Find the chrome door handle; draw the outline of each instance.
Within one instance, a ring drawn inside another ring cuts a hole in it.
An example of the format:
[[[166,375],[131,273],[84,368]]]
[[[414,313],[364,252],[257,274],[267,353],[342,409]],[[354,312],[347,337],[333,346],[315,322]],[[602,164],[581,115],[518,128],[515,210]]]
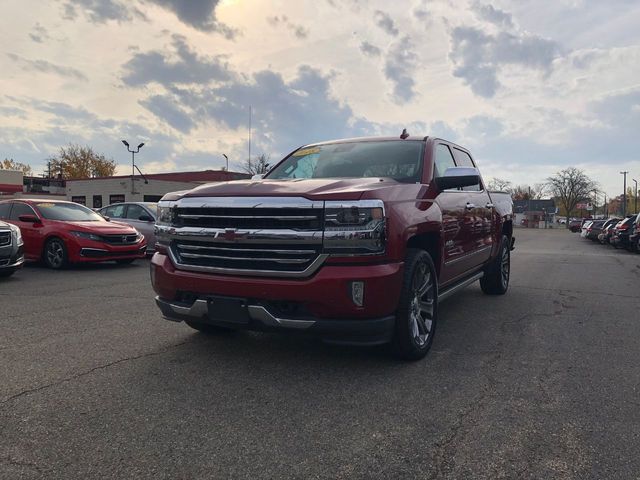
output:
[[[494,204],[489,202],[485,205],[485,208],[489,209],[493,209],[494,208]]]
[[[468,210],[472,210],[476,208],[476,206],[475,205],[471,203],[467,203],[466,205],[466,209]]]

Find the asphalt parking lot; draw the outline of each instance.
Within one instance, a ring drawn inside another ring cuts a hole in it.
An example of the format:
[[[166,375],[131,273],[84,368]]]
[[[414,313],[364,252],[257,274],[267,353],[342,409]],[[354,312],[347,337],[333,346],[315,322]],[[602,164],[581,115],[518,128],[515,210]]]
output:
[[[639,478],[640,457],[640,256],[589,242],[563,230],[542,231],[518,230],[510,290],[505,297],[485,297],[476,284],[443,304],[434,346],[425,361],[402,364],[382,351],[331,346],[309,339],[251,332],[208,338],[182,325],[162,320],[153,302],[146,260],[129,266],[102,265],[57,272],[30,265],[0,286],[0,478],[461,478],[622,479]]]

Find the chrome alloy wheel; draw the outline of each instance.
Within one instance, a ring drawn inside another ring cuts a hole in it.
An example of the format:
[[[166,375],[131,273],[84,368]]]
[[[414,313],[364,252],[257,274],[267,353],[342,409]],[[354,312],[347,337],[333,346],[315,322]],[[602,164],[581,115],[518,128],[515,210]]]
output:
[[[508,245],[504,246],[502,254],[500,272],[501,270],[501,280],[503,288],[507,288],[509,282],[510,270],[510,250]]]
[[[55,239],[48,242],[46,253],[47,259],[47,263],[53,268],[59,268],[63,265],[64,261],[64,247],[60,240]]]
[[[410,329],[413,339],[417,346],[422,347],[428,342],[432,331],[434,312],[435,292],[434,279],[429,269],[426,264],[420,263],[416,268],[412,284],[413,298],[410,305],[409,314]]]

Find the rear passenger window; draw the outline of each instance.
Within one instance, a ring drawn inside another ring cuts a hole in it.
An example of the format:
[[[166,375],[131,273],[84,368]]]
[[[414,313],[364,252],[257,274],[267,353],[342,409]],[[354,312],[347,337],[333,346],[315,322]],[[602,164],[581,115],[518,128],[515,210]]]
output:
[[[131,204],[128,206],[126,218],[129,219],[138,220],[141,216],[146,215],[148,216],[148,214],[141,206],[133,204]]]
[[[7,219],[9,215],[10,207],[11,203],[1,203],[0,206],[0,219]]]
[[[126,205],[121,204],[123,205],[116,205],[109,207],[104,210],[104,215],[110,218],[124,218],[125,210]]]
[[[456,167],[452,154],[448,146],[444,144],[438,144],[436,147],[436,156],[434,164],[434,176],[435,178],[443,176],[448,168]]]

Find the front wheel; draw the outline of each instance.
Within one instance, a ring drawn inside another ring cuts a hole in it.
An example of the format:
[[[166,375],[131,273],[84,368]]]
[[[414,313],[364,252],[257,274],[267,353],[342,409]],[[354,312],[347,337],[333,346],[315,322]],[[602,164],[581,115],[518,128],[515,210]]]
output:
[[[47,241],[44,248],[43,260],[48,267],[55,270],[59,270],[66,266],[68,259],[66,248],[62,239],[55,237]]]
[[[418,360],[426,356],[431,347],[436,329],[438,309],[437,299],[438,291],[436,271],[432,259],[426,251],[417,249],[409,249],[405,263],[404,280],[396,316],[396,323],[394,337],[392,344],[395,352],[399,357],[408,360]]]
[[[480,285],[483,292],[489,295],[504,295],[508,289],[510,277],[510,243],[507,236],[502,236],[500,247],[497,257],[492,261],[490,265],[486,270],[484,275],[480,280]]]

